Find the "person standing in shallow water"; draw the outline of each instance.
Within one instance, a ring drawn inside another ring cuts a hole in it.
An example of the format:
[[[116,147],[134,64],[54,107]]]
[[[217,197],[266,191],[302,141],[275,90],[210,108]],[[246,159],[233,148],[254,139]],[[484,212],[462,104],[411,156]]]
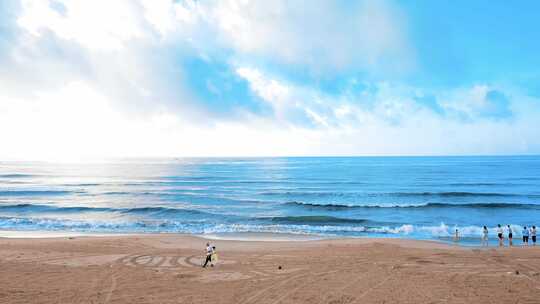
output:
[[[206,259],[202,267],[205,268],[210,261],[210,264],[213,268],[212,256],[214,252],[214,249],[209,242],[208,244],[207,242],[206,247]]]
[[[509,247],[513,246],[513,231],[510,225],[507,225],[508,233]]]
[[[482,246],[486,246],[487,248],[488,244],[488,230],[486,226],[483,226],[482,237]]]
[[[529,232],[528,228],[525,226],[524,225],[522,233],[523,245],[528,246]]]
[[[497,231],[499,241],[499,245],[500,247],[504,246],[503,241],[503,230],[500,224],[498,224]]]
[[[533,245],[534,247],[536,244],[536,226],[532,226],[530,233]]]

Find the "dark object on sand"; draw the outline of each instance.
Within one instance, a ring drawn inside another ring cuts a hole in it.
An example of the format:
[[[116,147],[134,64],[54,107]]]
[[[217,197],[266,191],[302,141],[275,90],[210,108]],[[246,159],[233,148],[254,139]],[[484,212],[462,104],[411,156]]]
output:
[[[282,266],[278,266],[278,269],[281,270],[282,268]]]
[[[519,275],[520,274],[518,270],[516,270],[515,273],[517,275]]]

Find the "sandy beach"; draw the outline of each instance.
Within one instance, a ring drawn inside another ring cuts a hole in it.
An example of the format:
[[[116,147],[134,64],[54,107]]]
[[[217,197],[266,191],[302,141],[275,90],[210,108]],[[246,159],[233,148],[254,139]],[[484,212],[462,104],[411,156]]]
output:
[[[540,303],[540,248],[494,248],[484,249],[453,246],[433,242],[396,239],[346,239],[334,240],[274,242],[212,240],[219,254],[218,264],[214,268],[201,269],[206,240],[198,237],[171,234],[95,237],[17,238],[0,238],[0,303],[233,303],[237,304],[262,303]]]

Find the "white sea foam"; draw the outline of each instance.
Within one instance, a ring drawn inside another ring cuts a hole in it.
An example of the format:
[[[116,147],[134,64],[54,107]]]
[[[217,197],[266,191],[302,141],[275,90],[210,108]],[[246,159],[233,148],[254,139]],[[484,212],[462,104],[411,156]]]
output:
[[[56,231],[60,230],[77,231],[106,232],[176,232],[200,234],[233,233],[280,233],[354,236],[381,235],[400,235],[408,237],[452,237],[457,228],[461,237],[480,237],[482,233],[482,226],[465,226],[447,225],[443,223],[432,226],[421,226],[408,224],[392,226],[340,225],[313,225],[291,224],[214,223],[202,220],[195,220],[188,222],[180,220],[138,220],[130,218],[123,218],[115,220],[87,220],[83,219],[75,220],[54,218],[0,217],[0,229],[39,230],[51,230]],[[520,237],[522,225],[512,224],[513,234]],[[488,227],[490,233],[495,234],[496,227]]]

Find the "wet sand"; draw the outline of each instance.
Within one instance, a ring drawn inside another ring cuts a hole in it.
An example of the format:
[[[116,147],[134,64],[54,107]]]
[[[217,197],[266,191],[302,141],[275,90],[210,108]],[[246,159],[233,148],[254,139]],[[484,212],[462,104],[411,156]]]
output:
[[[93,237],[23,238],[0,238],[0,303],[232,303],[236,304],[323,303],[540,303],[540,248],[468,248],[446,245],[433,242],[393,239],[357,239],[275,242],[211,240],[219,252],[219,261],[215,268],[201,269],[206,240],[191,236],[170,234]]]

